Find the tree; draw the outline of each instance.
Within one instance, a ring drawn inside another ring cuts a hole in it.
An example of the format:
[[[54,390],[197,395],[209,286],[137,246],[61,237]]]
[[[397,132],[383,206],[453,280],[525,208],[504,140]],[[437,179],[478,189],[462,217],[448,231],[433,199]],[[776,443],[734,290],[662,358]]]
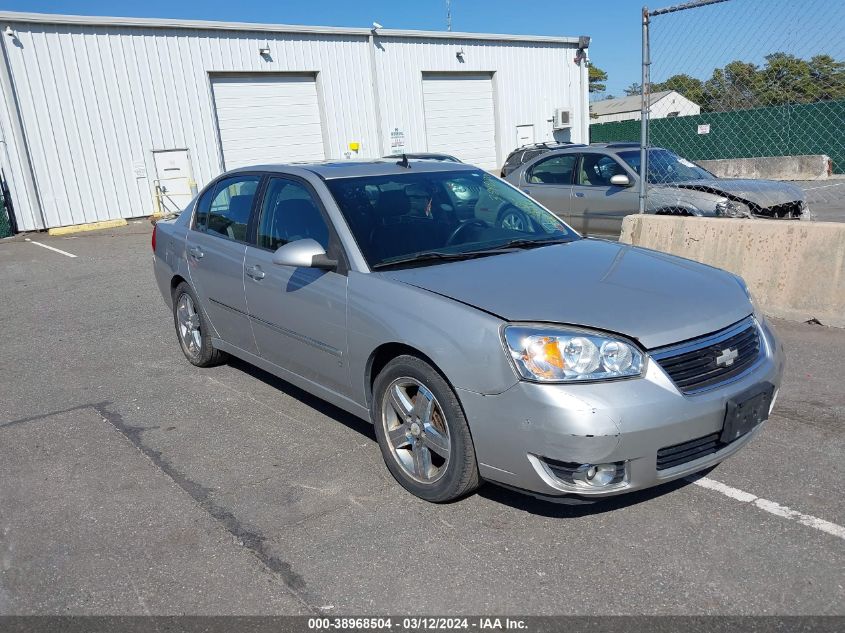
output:
[[[640,84],[635,82],[631,84],[631,85],[624,89],[626,96],[640,95],[642,91],[642,88]]]
[[[588,71],[589,75],[589,93],[604,92],[606,89],[607,73],[598,67],[591,64]]]
[[[678,74],[670,77],[664,82],[652,84],[651,92],[670,91],[674,90],[695,103],[703,106],[707,100],[705,93],[704,84],[701,80],[685,74]]]

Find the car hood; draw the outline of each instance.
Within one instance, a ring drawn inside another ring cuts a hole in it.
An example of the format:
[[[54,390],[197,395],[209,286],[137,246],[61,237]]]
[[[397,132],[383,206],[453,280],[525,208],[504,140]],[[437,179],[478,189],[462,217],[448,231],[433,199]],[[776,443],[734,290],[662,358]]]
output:
[[[416,268],[373,273],[445,296],[511,321],[561,323],[614,332],[636,339],[647,349],[691,339],[726,327],[749,315],[753,311],[745,292],[730,273],[701,264],[662,253],[602,240],[580,239],[572,242],[493,256]]]
[[[682,188],[721,194],[765,208],[790,202],[799,201],[804,199],[803,191],[797,186],[782,182],[768,180],[716,178],[687,181],[658,187],[668,189]]]

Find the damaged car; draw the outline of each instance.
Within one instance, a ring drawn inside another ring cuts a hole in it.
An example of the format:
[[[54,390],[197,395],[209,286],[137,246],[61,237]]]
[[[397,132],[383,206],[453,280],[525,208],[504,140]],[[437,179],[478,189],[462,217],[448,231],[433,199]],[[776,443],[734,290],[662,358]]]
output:
[[[640,149],[638,143],[609,143],[570,147],[544,153],[508,174],[507,180],[537,200],[583,234],[619,235],[624,216],[637,212],[639,207]],[[802,189],[789,183],[769,180],[720,178],[698,165],[666,149],[649,148],[647,212],[662,215],[682,215],[707,217],[791,219],[812,219]]]

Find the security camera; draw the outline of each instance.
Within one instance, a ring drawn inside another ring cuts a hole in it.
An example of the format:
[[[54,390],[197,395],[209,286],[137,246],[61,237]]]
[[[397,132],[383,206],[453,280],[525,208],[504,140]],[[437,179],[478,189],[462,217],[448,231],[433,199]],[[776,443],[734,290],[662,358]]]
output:
[[[372,30],[376,30],[384,28],[383,27],[383,26],[377,22],[373,22],[372,25]]]
[[[4,31],[6,35],[10,37],[14,37],[15,33],[11,26],[7,26]]]

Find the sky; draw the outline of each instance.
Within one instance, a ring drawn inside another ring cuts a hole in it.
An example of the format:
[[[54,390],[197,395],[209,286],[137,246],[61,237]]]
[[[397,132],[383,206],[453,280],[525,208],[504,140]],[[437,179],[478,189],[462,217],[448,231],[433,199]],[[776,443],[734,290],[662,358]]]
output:
[[[652,18],[652,81],[659,82],[680,71],[706,80],[714,69],[736,59],[762,64],[765,55],[780,49],[806,57],[823,52],[845,60],[845,0],[732,0],[726,3]],[[446,29],[446,0],[219,0],[146,0],[137,3],[96,0],[5,0],[0,6],[1,10],[115,16],[173,18],[332,26],[369,27],[374,20],[387,28],[433,30]],[[641,11],[644,0],[605,0],[601,3],[584,0],[452,0],[452,29],[458,31],[566,36],[591,35],[590,62],[608,72],[607,93],[622,97],[624,88],[641,79]],[[653,0],[653,6],[662,7],[677,4],[680,0]]]

